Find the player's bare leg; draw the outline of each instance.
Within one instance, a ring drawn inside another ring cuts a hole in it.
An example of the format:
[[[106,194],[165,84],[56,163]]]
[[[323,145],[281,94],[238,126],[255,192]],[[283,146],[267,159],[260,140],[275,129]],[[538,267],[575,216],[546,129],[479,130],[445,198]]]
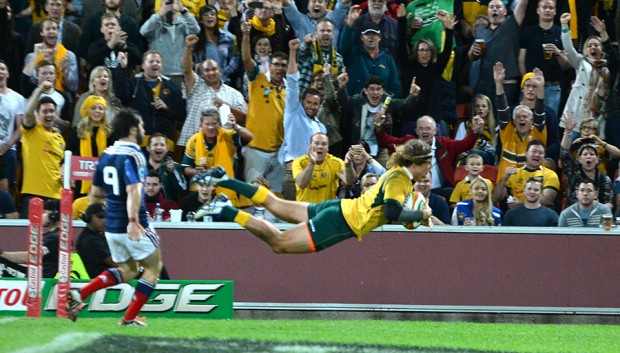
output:
[[[252,200],[253,203],[264,206],[266,208],[277,217],[292,224],[304,222],[308,220],[307,210],[308,204],[304,202],[298,202],[281,199],[273,194],[266,187],[252,185],[228,176],[223,168],[218,166],[208,171],[208,176],[206,176],[204,182],[210,184],[215,185],[233,190],[246,197]],[[199,213],[195,216],[198,217]]]
[[[238,211],[246,214],[239,217],[249,217],[244,225],[240,223],[245,228],[268,245],[274,253],[293,253],[297,254],[314,252],[314,248],[311,242],[306,223],[300,223],[285,231],[281,231],[268,221],[254,217],[242,211]]]
[[[146,324],[136,317],[146,302],[147,302],[155,288],[162,266],[160,249],[158,248],[146,258],[142,260],[137,261],[136,268],[137,270],[137,264],[141,265],[143,267],[144,271],[136,286],[135,292],[131,302],[123,318],[119,324],[124,325],[146,326]]]
[[[308,221],[308,203],[287,200],[280,198],[269,192],[268,196],[261,205],[268,209],[273,214],[280,219],[286,222],[294,224]]]

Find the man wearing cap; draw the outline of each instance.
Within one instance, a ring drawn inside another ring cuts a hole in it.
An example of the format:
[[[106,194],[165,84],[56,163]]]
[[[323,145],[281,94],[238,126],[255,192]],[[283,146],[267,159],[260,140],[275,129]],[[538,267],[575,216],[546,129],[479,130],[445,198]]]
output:
[[[90,278],[94,278],[109,267],[119,267],[112,259],[110,251],[104,234],[105,212],[105,208],[103,204],[99,203],[92,203],[80,217],[87,225],[80,234],[76,246],[78,252],[82,260]]]
[[[544,104],[544,78],[540,70],[535,70],[534,76],[526,81],[531,82],[532,87],[523,87],[536,93],[535,107],[534,110],[525,105],[519,105],[512,109],[509,108],[506,96],[504,92],[504,84],[505,72],[503,64],[499,62],[494,66],[494,77],[496,84],[496,107],[498,111],[498,118],[500,130],[499,134],[502,148],[498,165],[498,175],[502,176],[508,167],[520,167],[524,165],[526,147],[531,140],[539,140],[546,144],[547,138],[547,133]]]
[[[528,72],[523,76],[520,84],[522,95],[521,101],[511,107],[512,110],[518,105],[526,106],[533,111],[536,109],[537,99],[543,99],[545,116],[545,124],[547,128],[547,134],[546,147],[546,154],[549,164],[550,160],[557,161],[559,157],[560,144],[559,133],[559,125],[557,112],[548,106],[548,102],[546,94],[547,90],[546,77],[540,69],[541,76],[545,78],[544,82],[538,82],[535,76],[534,72]],[[539,84],[543,90],[539,96]],[[555,165],[549,165],[547,166],[555,168]],[[538,71],[538,68],[533,69]]]
[[[340,47],[349,76],[348,91],[350,95],[359,94],[362,90],[367,80],[371,76],[379,76],[383,81],[385,90],[395,97],[401,98],[401,89],[398,72],[394,59],[388,54],[387,50],[380,47],[380,43],[382,38],[379,25],[371,21],[364,23],[361,27],[360,35],[362,46],[358,47],[356,44],[355,32],[353,28],[362,11],[359,5],[354,5],[349,12],[346,22],[341,34]]]
[[[363,26],[371,22],[377,25],[381,33],[382,40],[379,44],[381,49],[386,49],[388,54],[396,61],[399,60],[401,54],[399,50],[400,46],[398,30],[399,25],[397,20],[391,17],[386,14],[387,8],[387,0],[370,0],[366,3],[368,4],[368,12],[361,14],[355,19],[354,24],[349,26],[353,31],[356,45],[360,45],[359,35],[361,32]],[[342,46],[345,39],[339,37],[339,46],[342,51]],[[404,4],[400,6],[404,8]]]
[[[577,123],[573,117],[569,115],[563,119],[566,128],[561,141],[561,146],[560,157],[564,172],[567,177],[567,187],[566,191],[567,203],[567,207],[577,202],[577,191],[580,183],[587,179],[592,181],[598,192],[598,201],[613,210],[614,195],[612,179],[597,169],[600,162],[598,145],[587,141],[578,148],[576,160],[571,153],[571,133]],[[606,147],[607,143],[602,143]]]

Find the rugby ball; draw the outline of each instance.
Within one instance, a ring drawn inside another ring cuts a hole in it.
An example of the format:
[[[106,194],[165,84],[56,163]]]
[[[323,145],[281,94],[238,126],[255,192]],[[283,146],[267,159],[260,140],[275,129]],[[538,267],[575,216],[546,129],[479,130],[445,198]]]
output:
[[[407,209],[423,211],[426,206],[426,201],[424,197],[421,193],[417,192],[410,192],[406,197],[403,203],[403,207]],[[418,228],[424,221],[410,221],[408,222],[403,222],[402,225],[406,228],[410,230]]]

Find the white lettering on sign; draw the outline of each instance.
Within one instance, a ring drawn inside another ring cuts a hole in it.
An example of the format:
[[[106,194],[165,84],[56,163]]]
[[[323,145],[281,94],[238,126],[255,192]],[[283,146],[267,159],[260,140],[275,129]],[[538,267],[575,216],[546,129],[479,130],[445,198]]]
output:
[[[20,311],[25,312],[26,308],[26,303],[27,297],[26,293],[27,283],[26,281],[16,281],[0,280],[0,311]]]

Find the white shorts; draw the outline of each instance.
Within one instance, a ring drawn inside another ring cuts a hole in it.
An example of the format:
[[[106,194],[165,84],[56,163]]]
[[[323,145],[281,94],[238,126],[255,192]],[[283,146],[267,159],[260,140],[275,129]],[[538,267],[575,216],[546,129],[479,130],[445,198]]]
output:
[[[140,261],[145,259],[158,249],[160,243],[160,239],[151,224],[149,227],[145,229],[146,233],[137,241],[129,240],[127,233],[118,233],[104,232],[110,249],[112,260],[117,263],[122,263],[132,259]]]

